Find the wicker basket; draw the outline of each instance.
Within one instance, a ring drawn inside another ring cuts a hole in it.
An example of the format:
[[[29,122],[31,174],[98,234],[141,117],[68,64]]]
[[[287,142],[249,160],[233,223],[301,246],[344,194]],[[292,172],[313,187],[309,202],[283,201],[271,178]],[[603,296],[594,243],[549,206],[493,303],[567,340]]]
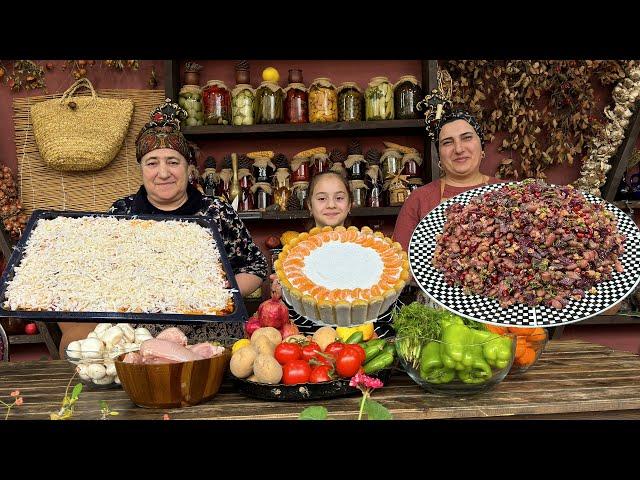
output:
[[[32,106],[31,113],[34,134],[37,145],[44,162],[51,168],[61,171],[89,171],[98,170],[106,166],[115,158],[123,143],[133,114],[134,104],[128,99],[99,98],[89,80],[84,78],[77,81],[65,91],[61,98],[44,101]],[[75,96],[74,93],[83,85],[91,90],[91,96]]]

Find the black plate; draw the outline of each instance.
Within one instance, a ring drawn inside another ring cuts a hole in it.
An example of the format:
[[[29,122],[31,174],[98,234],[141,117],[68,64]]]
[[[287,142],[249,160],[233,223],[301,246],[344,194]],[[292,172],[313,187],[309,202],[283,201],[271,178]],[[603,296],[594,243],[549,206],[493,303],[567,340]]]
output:
[[[100,212],[64,212],[35,210],[32,214],[20,239],[13,251],[0,280],[0,317],[8,317],[34,319],[45,322],[56,322],[66,318],[76,322],[96,322],[105,321],[118,323],[185,324],[216,321],[233,322],[241,322],[246,321],[248,315],[227,255],[225,250],[223,241],[215,223],[211,218],[203,216],[131,215],[108,214]],[[22,259],[27,242],[39,219],[53,219],[57,217],[66,217],[77,218],[86,216],[101,217],[113,217],[121,219],[135,219],[161,221],[174,220],[193,222],[211,231],[219,252],[224,271],[233,290],[234,311],[229,314],[220,316],[214,315],[198,315],[151,313],[107,312],[84,312],[41,311],[9,310],[5,309],[7,283],[15,276],[15,267],[19,265]]]
[[[361,390],[349,386],[349,378],[333,380],[329,382],[315,383],[309,383],[292,385],[278,384],[268,384],[253,382],[242,379],[234,378],[235,385],[240,392],[248,396],[264,400],[283,401],[304,401],[322,399],[327,399],[359,394]],[[379,378],[386,385],[392,373],[393,368],[387,368],[369,376]]]

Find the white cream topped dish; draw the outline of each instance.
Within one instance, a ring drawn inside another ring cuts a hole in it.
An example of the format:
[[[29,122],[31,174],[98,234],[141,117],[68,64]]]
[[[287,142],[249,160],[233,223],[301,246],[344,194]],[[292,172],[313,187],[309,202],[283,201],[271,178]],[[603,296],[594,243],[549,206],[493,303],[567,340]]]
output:
[[[285,298],[297,312],[317,323],[342,326],[355,325],[374,320],[395,302],[409,277],[409,266],[407,256],[399,243],[393,241],[380,232],[374,232],[369,228],[317,227],[307,232],[303,232],[288,242],[273,265],[282,287]]]

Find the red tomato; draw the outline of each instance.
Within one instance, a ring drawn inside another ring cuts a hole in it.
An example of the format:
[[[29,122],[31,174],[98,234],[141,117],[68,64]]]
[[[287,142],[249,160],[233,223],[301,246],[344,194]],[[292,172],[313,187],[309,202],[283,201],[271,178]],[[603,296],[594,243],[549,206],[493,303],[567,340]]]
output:
[[[348,344],[344,347],[354,350],[360,357],[360,362],[361,364],[365,363],[366,355],[365,351],[364,350],[360,345],[354,344]]]
[[[330,372],[331,372],[331,367],[326,365],[321,365],[312,369],[309,379],[310,383],[316,383],[328,381],[332,380]]]
[[[308,382],[311,372],[311,367],[305,360],[295,360],[288,363],[283,366],[283,380],[284,384],[295,384]]]
[[[317,352],[321,352],[322,351],[319,345],[315,342],[310,342],[309,344],[303,347],[302,348],[302,359],[308,361],[312,358],[316,357],[317,356]]]
[[[286,365],[285,364],[295,360],[300,360],[302,357],[302,348],[298,345],[294,343],[280,343],[275,349],[274,356],[277,361],[282,365]]]
[[[351,377],[357,373],[362,363],[361,357],[359,353],[356,349],[348,348],[344,348],[338,355],[336,361],[336,372],[342,377]]]
[[[330,354],[334,356],[334,357],[344,348],[345,344],[341,342],[334,342],[330,344],[325,348],[324,353]]]
[[[25,325],[25,333],[29,335],[33,335],[37,333],[38,331],[37,327],[35,323],[27,323],[29,324]]]
[[[335,364],[335,355],[329,354],[325,352],[321,353],[317,353],[309,362],[312,366],[325,365],[331,367]]]

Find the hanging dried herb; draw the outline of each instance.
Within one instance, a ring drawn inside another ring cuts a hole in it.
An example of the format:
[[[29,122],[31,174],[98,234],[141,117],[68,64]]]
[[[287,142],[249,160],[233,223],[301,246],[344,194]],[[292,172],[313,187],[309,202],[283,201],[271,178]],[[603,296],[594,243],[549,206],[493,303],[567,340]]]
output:
[[[30,60],[18,60],[13,63],[13,71],[9,72],[6,66],[0,61],[0,81],[12,90],[18,92],[23,89],[30,90],[39,88],[46,89],[46,84],[44,78],[44,68]]]

